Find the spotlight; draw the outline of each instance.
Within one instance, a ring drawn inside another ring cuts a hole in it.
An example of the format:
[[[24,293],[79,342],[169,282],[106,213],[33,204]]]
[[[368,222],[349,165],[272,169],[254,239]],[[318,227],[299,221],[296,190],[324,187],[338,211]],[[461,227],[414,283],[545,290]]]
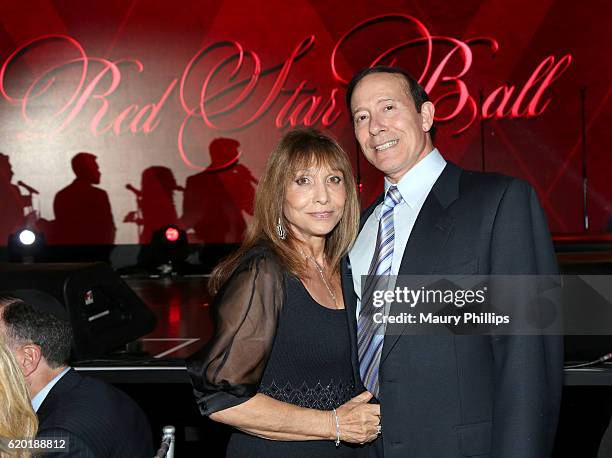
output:
[[[169,225],[159,229],[153,233],[150,247],[149,260],[149,265],[152,265],[156,271],[164,275],[173,274],[184,265],[185,260],[189,252],[186,232],[175,225]]]
[[[179,240],[180,234],[180,230],[174,226],[170,226],[166,228],[164,233],[165,237],[168,242],[176,242]]]
[[[24,262],[29,263],[39,259],[35,259],[42,255],[44,250],[45,242],[43,234],[38,232],[31,228],[25,228],[13,234],[11,234],[8,239],[8,257],[10,262]]]
[[[21,243],[22,244],[28,246],[32,245],[36,242],[37,238],[36,234],[32,231],[29,229],[24,229],[18,233],[18,238]]]

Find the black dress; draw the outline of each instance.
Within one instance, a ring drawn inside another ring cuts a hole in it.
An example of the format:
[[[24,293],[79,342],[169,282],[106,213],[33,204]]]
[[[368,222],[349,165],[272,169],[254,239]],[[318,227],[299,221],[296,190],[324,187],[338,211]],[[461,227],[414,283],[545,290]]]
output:
[[[251,252],[219,293],[214,306],[216,327],[215,336],[200,353],[188,361],[187,365],[201,412],[206,415],[244,402],[259,392],[281,401],[304,407],[329,411],[343,404],[353,396],[354,384],[346,311],[326,308],[314,301],[299,279],[284,272],[271,252],[265,249],[256,249]],[[235,457],[357,457],[361,450],[343,442],[337,448],[333,441],[274,441],[260,438],[236,431],[230,439],[226,456]]]

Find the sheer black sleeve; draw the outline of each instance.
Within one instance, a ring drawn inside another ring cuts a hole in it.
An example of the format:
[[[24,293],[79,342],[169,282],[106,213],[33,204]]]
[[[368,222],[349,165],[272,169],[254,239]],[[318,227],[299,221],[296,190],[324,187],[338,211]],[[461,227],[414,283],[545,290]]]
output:
[[[213,336],[203,349],[187,361],[187,369],[194,388],[194,393],[201,413],[205,415],[234,406],[246,401],[256,394],[265,367],[275,338],[278,317],[284,298],[284,280],[283,270],[274,256],[268,251],[259,250],[249,254],[222,288],[217,296],[213,305],[213,316],[215,327]]]

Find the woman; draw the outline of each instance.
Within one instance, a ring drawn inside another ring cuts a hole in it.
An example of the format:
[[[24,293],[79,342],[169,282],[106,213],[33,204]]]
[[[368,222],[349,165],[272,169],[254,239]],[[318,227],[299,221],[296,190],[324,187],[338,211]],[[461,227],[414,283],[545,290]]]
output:
[[[178,185],[171,169],[161,166],[153,166],[146,169],[142,172],[141,183],[141,189],[138,202],[142,215],[142,232],[140,235],[140,244],[151,244],[153,233],[157,230],[169,225],[174,225],[178,224],[178,217],[174,202],[174,192],[178,190],[183,190]]]
[[[355,238],[358,230],[359,207],[351,167],[346,155],[335,141],[314,130],[296,130],[285,135],[271,155],[256,193],[254,215],[241,248],[214,270],[209,286],[216,299],[213,310],[216,328],[212,340],[187,365],[201,413],[213,419],[233,426],[242,432],[233,433],[228,446],[228,456],[281,457],[326,457],[354,456],[360,450],[347,444],[368,442],[376,438],[379,428],[379,406],[367,403],[371,396],[366,392],[353,398],[354,382],[347,318],[340,285],[339,264]]]
[[[23,375],[12,354],[0,338],[0,439],[0,457],[23,458],[31,457],[30,453],[24,450],[15,450],[8,447],[7,440],[18,439],[33,439],[36,435],[38,424],[37,417],[32,408]]]

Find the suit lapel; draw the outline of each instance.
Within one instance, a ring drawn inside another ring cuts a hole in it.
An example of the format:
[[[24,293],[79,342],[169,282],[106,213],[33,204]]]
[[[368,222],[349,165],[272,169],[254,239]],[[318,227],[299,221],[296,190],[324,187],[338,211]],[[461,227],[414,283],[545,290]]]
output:
[[[459,179],[461,170],[449,161],[425,201],[416,220],[404,251],[399,271],[399,275],[428,275],[432,274],[444,249],[446,243],[454,224],[454,218],[448,214],[447,210],[451,203],[457,199],[458,195]],[[380,364],[382,364],[397,342],[401,333],[396,327],[397,331],[392,335],[385,335]],[[392,305],[391,310],[392,315],[397,305]]]
[[[356,314],[356,307],[357,297],[354,291],[354,287],[352,274],[349,263],[348,255],[346,255],[341,262],[341,283],[344,297],[347,316],[347,320],[349,328],[349,333],[351,352],[351,361],[354,374],[359,378],[359,369],[357,345],[357,338],[356,331],[357,327]]]

